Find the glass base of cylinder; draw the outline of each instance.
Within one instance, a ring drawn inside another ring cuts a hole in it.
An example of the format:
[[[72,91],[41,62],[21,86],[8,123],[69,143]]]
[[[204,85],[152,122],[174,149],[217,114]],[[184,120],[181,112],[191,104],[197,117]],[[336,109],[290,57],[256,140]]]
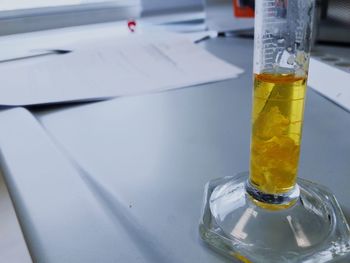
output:
[[[227,256],[236,258],[246,263],[250,262],[254,263],[313,262],[328,262],[345,257],[350,253],[350,230],[345,218],[334,196],[324,187],[302,179],[298,179],[298,185],[292,194],[295,198],[295,191],[301,192],[298,198],[291,199],[289,203],[269,202],[263,199],[257,200],[247,193],[247,188],[249,191],[248,173],[243,173],[233,177],[227,177],[210,181],[206,186],[202,216],[199,229],[202,239],[219,252]]]

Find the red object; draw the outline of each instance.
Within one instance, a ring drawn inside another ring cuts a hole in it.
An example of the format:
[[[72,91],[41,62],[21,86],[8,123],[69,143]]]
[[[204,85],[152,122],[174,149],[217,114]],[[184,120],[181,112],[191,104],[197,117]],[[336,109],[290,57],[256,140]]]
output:
[[[246,18],[249,17],[251,18],[254,17],[254,10],[251,8],[247,6],[242,6],[239,1],[240,0],[233,0],[234,16],[239,18],[246,17]]]
[[[136,28],[136,24],[137,25],[135,20],[129,20],[127,23],[128,27],[130,31],[131,32],[135,32]]]

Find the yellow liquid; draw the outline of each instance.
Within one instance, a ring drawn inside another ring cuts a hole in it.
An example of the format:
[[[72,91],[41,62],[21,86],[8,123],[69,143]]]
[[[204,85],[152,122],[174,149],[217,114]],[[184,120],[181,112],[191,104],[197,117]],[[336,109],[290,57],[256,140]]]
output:
[[[252,125],[251,153],[250,162],[250,181],[259,190],[266,193],[274,194],[286,192],[290,190],[294,187],[296,180],[300,149],[302,124],[303,120],[304,102],[306,87],[306,77],[299,77],[289,74],[270,74],[264,73],[254,76],[254,97],[253,102]]]

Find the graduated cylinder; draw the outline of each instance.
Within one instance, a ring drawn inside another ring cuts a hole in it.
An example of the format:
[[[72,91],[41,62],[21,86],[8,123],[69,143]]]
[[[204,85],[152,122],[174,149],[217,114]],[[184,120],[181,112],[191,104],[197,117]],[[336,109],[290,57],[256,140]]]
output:
[[[260,192],[270,194],[278,194],[290,192],[295,186],[297,175],[301,141],[305,95],[310,52],[312,20],[314,5],[314,0],[256,0],[254,67],[254,82],[252,120],[251,154],[250,161],[250,184]]]

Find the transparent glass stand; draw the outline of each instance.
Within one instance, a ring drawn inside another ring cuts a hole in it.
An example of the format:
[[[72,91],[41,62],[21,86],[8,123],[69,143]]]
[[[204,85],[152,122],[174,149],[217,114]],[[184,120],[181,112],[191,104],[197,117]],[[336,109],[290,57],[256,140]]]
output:
[[[264,263],[301,262],[333,262],[333,260],[342,258],[350,252],[350,231],[345,218],[333,194],[324,187],[302,179],[298,179],[298,189],[300,196],[291,204],[289,208],[281,209],[276,205],[264,206],[264,202],[256,201],[247,192],[248,173],[241,173],[234,177],[227,177],[213,180],[207,183],[204,197],[204,201],[200,226],[200,234],[203,240],[215,249],[228,256],[237,258],[244,262]]]

